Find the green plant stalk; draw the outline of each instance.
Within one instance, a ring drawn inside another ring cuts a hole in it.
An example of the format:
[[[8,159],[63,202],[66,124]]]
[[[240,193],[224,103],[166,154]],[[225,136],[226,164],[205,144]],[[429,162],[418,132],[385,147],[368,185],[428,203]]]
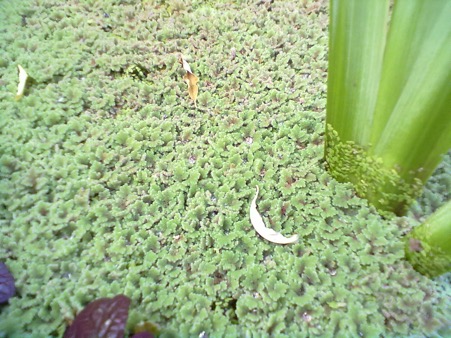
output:
[[[361,145],[367,144],[370,137],[370,129],[361,127],[372,125],[372,114],[376,101],[378,85],[380,79],[388,18],[389,0],[331,0],[330,7],[328,91],[327,112],[327,124],[331,124],[338,133],[343,141],[354,141]]]
[[[358,194],[367,199],[384,215],[389,216],[391,212],[402,215],[411,203],[421,192],[423,185],[440,162],[444,153],[451,148],[451,111],[448,106],[451,101],[451,27],[447,21],[451,14],[451,3],[446,0],[426,1],[416,0],[399,0],[395,2],[387,39],[385,44],[386,17],[382,20],[382,3],[378,11],[372,1],[362,1],[358,6],[351,6],[355,1],[331,0],[330,53],[325,156],[331,172],[338,180],[352,182]],[[381,17],[377,23],[365,22],[366,18],[361,12],[368,13],[377,12],[376,17]],[[377,32],[372,35],[358,32],[366,25]],[[357,39],[358,33],[366,36],[364,41]],[[356,91],[352,84],[359,84],[362,88]],[[366,65],[360,58],[371,58]],[[366,48],[367,52],[357,53],[360,48]],[[346,45],[341,39],[349,40]]]
[[[406,257],[415,269],[421,273],[429,276],[434,277],[451,271],[451,200],[450,200],[429,217],[424,223],[416,227],[406,237],[405,251]]]
[[[451,15],[451,2],[444,0],[426,1],[398,0],[395,4],[385,52],[377,103],[374,113],[374,123],[372,129],[370,154],[383,159],[385,166],[396,169],[398,173],[408,181],[418,178],[424,183],[430,176],[442,159],[441,155],[451,147],[451,33],[449,22]]]

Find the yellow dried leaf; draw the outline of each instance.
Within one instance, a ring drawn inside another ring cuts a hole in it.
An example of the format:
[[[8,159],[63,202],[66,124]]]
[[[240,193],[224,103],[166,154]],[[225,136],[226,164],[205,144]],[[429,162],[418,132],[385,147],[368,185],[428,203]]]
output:
[[[199,80],[193,73],[191,70],[190,66],[182,55],[180,57],[180,61],[184,70],[187,72],[184,76],[184,80],[187,82],[189,95],[194,102],[195,106],[198,94],[198,88],[197,84]]]
[[[198,84],[198,79],[193,73],[189,73],[187,72],[184,77],[184,78],[188,85],[188,89],[189,95],[196,105],[197,94],[198,96],[198,89],[197,82]]]
[[[15,97],[16,100],[18,100],[23,96],[28,75],[24,69],[21,65],[18,65],[19,75],[19,81],[17,93]]]
[[[257,232],[259,234],[265,239],[271,242],[278,244],[289,244],[294,243],[298,241],[298,235],[293,235],[288,238],[277,232],[272,229],[266,227],[262,218],[258,211],[257,212],[256,201],[258,196],[259,190],[258,186],[256,186],[256,194],[254,198],[251,203],[250,210],[250,216],[251,222],[254,228]]]

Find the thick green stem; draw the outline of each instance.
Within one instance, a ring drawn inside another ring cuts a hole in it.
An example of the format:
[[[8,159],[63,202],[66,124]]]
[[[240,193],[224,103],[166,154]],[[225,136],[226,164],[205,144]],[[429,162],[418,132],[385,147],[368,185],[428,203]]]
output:
[[[432,277],[451,271],[451,201],[449,201],[433,214],[422,224],[414,229],[406,238],[406,244],[405,249],[406,257],[417,271]]]
[[[328,79],[327,123],[332,125],[343,141],[354,141],[361,145],[366,145],[370,137],[370,129],[361,126],[372,126],[372,115],[376,102],[378,87],[380,78],[387,27],[389,0],[332,0],[330,8],[329,70]]]
[[[428,178],[441,160],[441,155],[451,147],[451,26],[449,22],[451,15],[451,2],[447,0],[421,1],[415,0],[396,0],[386,46],[377,102],[374,114],[374,121],[371,131],[371,154],[381,158],[387,167],[395,168],[403,176],[413,175],[424,181]]]
[[[325,157],[331,172],[338,180],[352,182],[358,194],[367,199],[382,213],[393,212],[399,215],[404,214],[410,204],[419,194],[424,183],[430,176],[442,159],[442,155],[451,148],[451,111],[448,106],[451,101],[451,26],[448,21],[451,16],[451,2],[447,0],[424,1],[420,0],[396,0],[387,36],[388,2],[375,0],[362,1],[356,0],[331,0],[330,45]]]
[[[413,180],[407,180],[403,177],[395,170],[386,167],[382,159],[374,156],[369,155],[367,149],[351,141],[343,142],[340,138],[338,134],[331,125],[327,125],[326,134],[326,142],[328,150],[326,154],[326,159],[331,173],[338,181],[345,182],[347,181],[352,183],[357,194],[365,198],[378,209],[379,213],[388,218],[392,217],[394,213],[400,215],[406,212],[406,207],[412,203],[414,197],[420,194],[423,185],[421,180],[417,179]]]

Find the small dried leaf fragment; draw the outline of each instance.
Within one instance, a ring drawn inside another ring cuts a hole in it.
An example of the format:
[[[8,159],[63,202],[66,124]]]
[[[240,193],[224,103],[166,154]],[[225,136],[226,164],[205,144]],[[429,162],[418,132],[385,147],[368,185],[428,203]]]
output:
[[[183,69],[188,73],[192,73],[192,71],[189,65],[185,59],[183,55],[181,55],[180,60],[180,61],[182,64]]]
[[[254,198],[251,203],[250,210],[250,216],[251,222],[254,228],[257,232],[259,234],[264,238],[269,241],[278,244],[289,244],[294,243],[298,241],[298,235],[293,235],[288,238],[277,232],[272,229],[266,227],[262,218],[258,211],[257,212],[256,201],[258,196],[259,190],[258,186],[256,186],[256,194]]]
[[[409,247],[410,251],[415,252],[421,252],[423,249],[421,241],[413,238],[410,238],[409,241]]]
[[[19,81],[17,93],[15,99],[18,100],[23,96],[28,75],[24,69],[21,65],[18,65],[19,75]]]
[[[186,73],[184,76],[184,78],[188,85],[188,91],[191,98],[194,102],[196,106],[196,102],[198,93],[198,89],[197,82],[198,84],[198,79],[194,74],[190,73]]]
[[[187,62],[182,55],[180,58],[180,62],[182,63],[183,69],[187,72],[184,76],[184,80],[187,82],[189,95],[194,102],[195,106],[198,94],[198,88],[197,84],[199,80],[193,73],[191,70],[190,66]]]

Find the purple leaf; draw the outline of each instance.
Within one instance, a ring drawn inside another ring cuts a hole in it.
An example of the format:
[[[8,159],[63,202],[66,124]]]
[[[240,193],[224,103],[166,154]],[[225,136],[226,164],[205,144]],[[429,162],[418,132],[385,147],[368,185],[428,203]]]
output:
[[[119,295],[111,299],[109,298],[101,298],[90,303],[77,315],[72,324],[66,331],[63,338],[123,338],[125,327],[128,317],[128,311],[130,303],[130,299],[123,295]]]
[[[0,262],[0,303],[3,303],[8,301],[15,293],[15,282],[13,277],[6,266],[3,262]]]
[[[154,338],[154,335],[152,333],[146,332],[139,332],[141,333],[137,333],[132,336],[132,338]]]

